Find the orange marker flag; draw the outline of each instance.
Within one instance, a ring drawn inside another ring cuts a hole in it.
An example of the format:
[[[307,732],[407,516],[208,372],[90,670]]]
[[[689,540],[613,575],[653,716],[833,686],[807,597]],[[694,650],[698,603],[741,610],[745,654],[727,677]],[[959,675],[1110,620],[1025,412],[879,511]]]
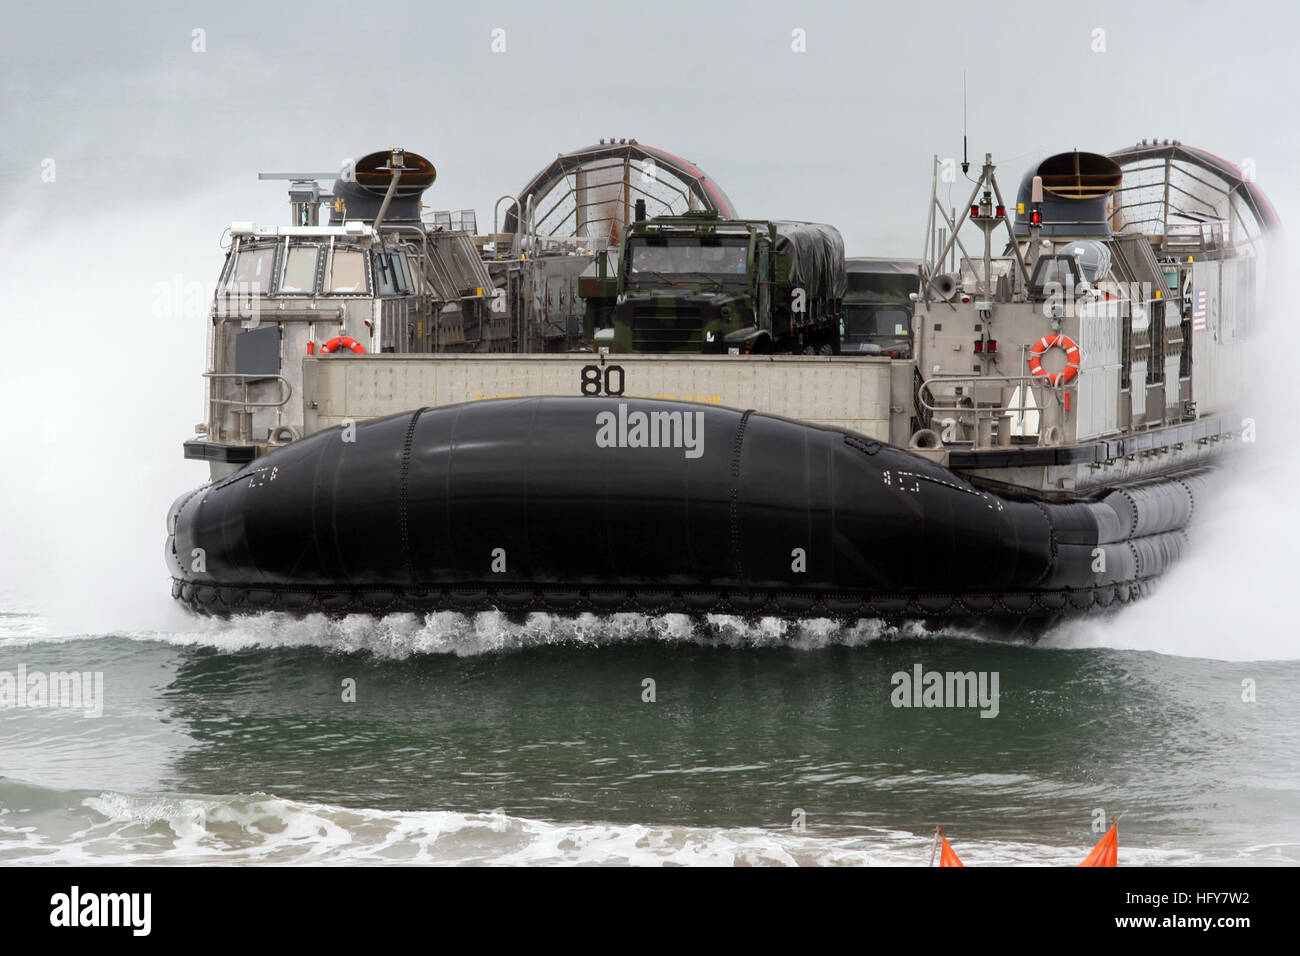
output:
[[[1098,843],[1079,866],[1084,867],[1117,867],[1117,825],[1117,821]]]
[[[942,843],[940,865],[942,867],[964,867],[964,864],[959,858],[948,842],[946,838],[941,836]]]

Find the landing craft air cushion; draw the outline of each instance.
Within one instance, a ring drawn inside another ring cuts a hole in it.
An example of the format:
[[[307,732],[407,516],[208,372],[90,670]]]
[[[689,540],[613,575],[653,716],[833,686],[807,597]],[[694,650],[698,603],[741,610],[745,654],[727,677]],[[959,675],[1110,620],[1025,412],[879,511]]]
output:
[[[938,160],[924,250],[905,305],[891,285],[889,308],[907,319],[885,342],[853,335],[836,300],[834,329],[784,309],[772,310],[771,355],[744,348],[623,354],[608,348],[630,296],[620,287],[630,245],[664,227],[745,236],[747,270],[759,245],[720,189],[693,164],[630,140],[563,155],[509,202],[505,231],[475,236],[473,214],[422,213],[419,198],[433,182],[432,163],[400,149],[369,155],[327,195],[311,175],[293,176],[294,227],[237,225],[211,314],[207,416],[185,454],[209,462],[213,480],[178,499],[169,511],[167,558],[176,598],[199,613],[424,611],[679,612],[932,621],[1034,635],[1062,617],[1111,610],[1143,596],[1183,550],[1191,515],[1211,505],[1205,475],[1241,427],[1239,363],[1254,324],[1274,217],[1265,197],[1226,162],[1176,142],[1146,143],[1112,154],[1060,153],[1030,169],[1009,208],[987,157],[968,205],[954,216],[940,203]],[[759,270],[753,295],[791,292]],[[980,231],[984,255],[969,255],[962,233]],[[319,203],[332,208],[330,225],[317,225]],[[692,288],[684,298],[731,292]]]

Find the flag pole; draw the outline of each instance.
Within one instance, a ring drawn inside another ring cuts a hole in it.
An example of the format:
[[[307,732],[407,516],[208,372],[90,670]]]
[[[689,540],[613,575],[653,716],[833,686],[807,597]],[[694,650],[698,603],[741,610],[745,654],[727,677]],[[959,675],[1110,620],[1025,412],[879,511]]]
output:
[[[932,846],[932,851],[929,866],[933,868],[936,851],[937,853],[941,831],[941,826],[937,825],[935,831]]]

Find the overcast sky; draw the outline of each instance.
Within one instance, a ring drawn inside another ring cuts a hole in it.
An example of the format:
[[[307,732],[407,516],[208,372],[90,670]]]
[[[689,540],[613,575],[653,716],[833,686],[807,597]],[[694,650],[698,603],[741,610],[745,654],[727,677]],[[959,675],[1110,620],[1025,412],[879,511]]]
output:
[[[438,208],[474,207],[485,224],[496,196],[517,190],[554,155],[610,136],[635,138],[694,160],[726,189],[744,216],[821,220],[840,226],[851,254],[919,255],[932,155],[958,156],[962,145],[962,70],[967,73],[971,157],[992,151],[1010,192],[1032,158],[1072,147],[1106,152],[1145,137],[1176,137],[1237,161],[1254,159],[1260,183],[1287,221],[1298,130],[1293,102],[1300,51],[1295,3],[1153,2],[675,3],[214,3],[8,3],[0,49],[3,213],[57,217],[212,194],[225,212],[211,221],[177,222],[176,229],[214,237],[229,219],[285,220],[283,186],[257,182],[258,170],[334,169],[341,159],[397,144],[431,157],[440,173],[427,202]],[[41,183],[42,161],[56,160],[57,184]],[[505,30],[505,52],[492,52],[493,29]],[[792,49],[796,29],[805,31],[806,53]],[[193,52],[197,28],[206,51]]]

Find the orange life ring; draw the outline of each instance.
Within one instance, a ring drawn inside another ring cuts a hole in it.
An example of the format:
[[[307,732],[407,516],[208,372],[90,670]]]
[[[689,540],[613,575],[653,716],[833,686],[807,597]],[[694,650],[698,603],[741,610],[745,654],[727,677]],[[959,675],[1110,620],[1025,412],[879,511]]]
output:
[[[1078,374],[1081,355],[1079,348],[1071,339],[1063,334],[1043,336],[1031,349],[1028,367],[1035,378],[1046,378],[1053,387],[1060,387],[1072,381]],[[1041,366],[1041,357],[1052,347],[1059,347],[1066,353],[1067,363],[1063,370],[1054,374],[1049,373]]]
[[[329,354],[341,348],[345,348],[349,349],[354,353],[365,353],[365,348],[357,341],[349,337],[344,336],[342,337],[336,337],[330,340],[323,345],[321,350],[322,354]]]

